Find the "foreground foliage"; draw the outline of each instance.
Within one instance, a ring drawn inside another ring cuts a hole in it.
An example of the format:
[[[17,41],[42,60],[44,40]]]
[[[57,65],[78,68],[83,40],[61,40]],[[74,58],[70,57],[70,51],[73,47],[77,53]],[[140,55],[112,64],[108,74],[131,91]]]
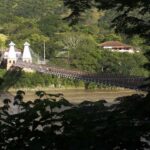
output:
[[[48,94],[43,91],[35,92],[38,98],[32,102],[33,101],[25,102],[23,100],[23,95],[26,94],[22,91],[18,91],[14,99],[13,104],[9,99],[5,99],[3,107],[1,107],[0,117],[0,145],[2,150],[13,150],[17,149],[28,150],[32,149],[43,150],[41,149],[50,150],[77,150],[75,149],[82,150],[109,150],[116,149],[114,150],[127,149],[139,149],[150,148],[148,141],[150,140],[150,112],[149,108],[150,106],[149,95],[146,96],[142,95],[136,95],[118,98],[114,104],[110,105],[105,100],[101,100],[96,102],[85,101],[80,104],[76,105],[71,104],[65,99],[61,93],[57,94]]]

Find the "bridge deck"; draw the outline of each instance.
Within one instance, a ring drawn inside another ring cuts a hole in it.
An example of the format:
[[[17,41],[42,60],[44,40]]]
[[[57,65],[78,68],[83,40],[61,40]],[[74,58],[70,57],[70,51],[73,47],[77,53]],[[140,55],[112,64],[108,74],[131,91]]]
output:
[[[59,68],[50,66],[43,65],[39,65],[31,63],[27,63],[19,61],[17,63],[13,65],[14,67],[25,68],[29,68],[38,72],[44,73],[57,76],[60,77],[68,78],[78,80],[82,80],[86,82],[90,82],[101,83],[109,85],[123,87],[133,89],[139,89],[143,83],[144,83],[145,79],[144,77],[131,76],[127,76],[120,74],[112,74],[108,73],[94,74],[86,72],[77,71],[64,69],[63,68]]]

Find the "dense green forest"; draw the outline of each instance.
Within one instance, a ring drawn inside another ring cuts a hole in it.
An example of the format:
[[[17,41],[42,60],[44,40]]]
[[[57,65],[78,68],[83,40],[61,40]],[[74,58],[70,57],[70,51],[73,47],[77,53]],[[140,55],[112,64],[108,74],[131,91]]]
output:
[[[116,17],[117,13],[114,9],[103,11],[93,7],[89,10],[87,10],[83,13],[81,13],[80,19],[76,25],[70,26],[70,23],[67,17],[71,12],[69,8],[65,6],[62,0],[36,0],[36,4],[34,0],[25,0],[27,1],[19,0],[15,0],[11,1],[5,0],[0,0],[0,48],[2,52],[8,45],[10,41],[14,41],[16,43],[16,47],[22,50],[23,48],[23,44],[26,40],[31,44],[31,48],[35,54],[43,59],[43,44],[45,41],[46,47],[46,59],[48,63],[59,66],[68,68],[81,70],[95,73],[104,72],[109,72],[125,74],[129,75],[148,76],[148,72],[143,69],[143,66],[147,61],[143,54],[146,50],[147,46],[143,44],[145,40],[137,35],[131,37],[124,34],[115,33],[115,29],[112,25],[112,20]],[[136,49],[140,51],[140,53],[131,54],[125,53],[126,54],[118,53],[113,53],[109,51],[101,49],[98,45],[102,42],[111,40],[117,40],[132,45]],[[29,81],[32,83],[33,81]]]

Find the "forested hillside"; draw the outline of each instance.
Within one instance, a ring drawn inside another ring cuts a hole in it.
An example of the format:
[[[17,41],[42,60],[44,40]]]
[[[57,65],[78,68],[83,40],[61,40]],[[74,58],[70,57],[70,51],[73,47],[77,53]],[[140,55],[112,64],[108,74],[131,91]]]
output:
[[[78,24],[71,26],[69,21],[67,17],[70,13],[71,10],[65,7],[62,0],[21,0],[15,0],[11,1],[7,0],[0,0],[0,47],[1,51],[5,49],[10,41],[14,41],[17,48],[22,49],[24,41],[28,41],[31,45],[32,50],[39,56],[43,57],[43,44],[45,41],[46,47],[46,58],[51,64],[93,72],[101,72],[101,71],[127,74],[134,75],[147,76],[147,72],[142,68],[143,64],[147,61],[143,54],[146,46],[142,44],[144,40],[137,35],[132,37],[128,37],[122,34],[116,34],[111,26],[112,19],[116,16],[117,12],[113,10],[105,11],[99,11],[95,8],[88,10],[84,13],[81,14]],[[117,40],[132,45],[136,49],[140,50],[140,53],[132,54],[111,53],[106,50],[101,49],[98,45],[100,43],[109,40]]]

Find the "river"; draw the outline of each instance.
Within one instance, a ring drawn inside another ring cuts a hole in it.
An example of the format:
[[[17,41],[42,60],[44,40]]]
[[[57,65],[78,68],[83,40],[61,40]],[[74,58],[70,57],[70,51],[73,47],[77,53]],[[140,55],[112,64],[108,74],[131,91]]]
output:
[[[93,90],[75,89],[70,89],[64,90],[60,89],[54,90],[55,89],[47,91],[45,92],[53,94],[56,93],[63,93],[65,98],[71,102],[72,103],[79,103],[85,100],[95,101],[100,100],[108,100],[106,101],[111,102],[113,101],[118,97],[120,97],[134,94],[138,94],[142,93],[139,91],[129,90],[111,91],[109,91]],[[0,105],[2,105],[2,100],[6,98],[13,99],[15,92],[0,92]],[[38,98],[35,94],[35,92],[29,91],[25,93],[24,100],[25,101],[33,100],[37,98]]]

